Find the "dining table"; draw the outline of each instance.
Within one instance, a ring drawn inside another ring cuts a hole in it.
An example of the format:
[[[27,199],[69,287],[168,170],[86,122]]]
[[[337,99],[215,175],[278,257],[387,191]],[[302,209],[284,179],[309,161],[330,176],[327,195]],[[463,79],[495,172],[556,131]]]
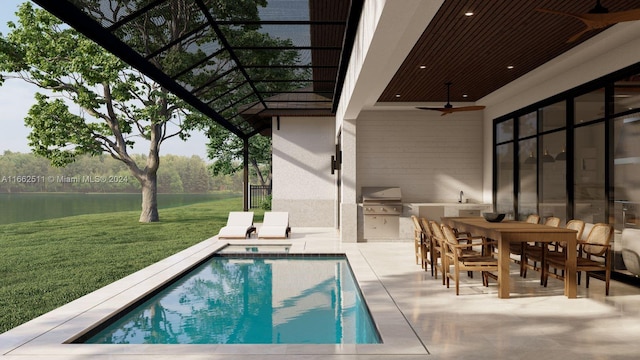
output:
[[[510,243],[537,242],[541,243],[566,242],[567,257],[564,280],[564,295],[570,298],[577,298],[577,274],[576,270],[577,258],[577,231],[564,228],[513,220],[504,220],[500,222],[490,222],[481,217],[441,217],[442,223],[463,232],[468,232],[475,236],[482,236],[495,242],[498,250],[498,298],[510,298],[510,255],[509,248]]]

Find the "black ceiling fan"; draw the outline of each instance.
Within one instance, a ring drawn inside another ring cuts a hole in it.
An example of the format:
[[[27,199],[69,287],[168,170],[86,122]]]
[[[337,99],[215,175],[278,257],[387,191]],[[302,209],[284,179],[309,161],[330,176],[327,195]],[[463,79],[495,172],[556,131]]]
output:
[[[596,0],[596,6],[588,12],[583,14],[575,13],[569,13],[546,9],[537,8],[536,11],[572,17],[578,19],[585,24],[585,28],[581,31],[568,39],[568,43],[575,41],[587,32],[597,29],[599,29],[622,22],[624,22],[640,20],[640,9],[632,9],[624,11],[611,12],[606,8],[602,6],[600,0]]]
[[[453,84],[450,82],[444,83],[447,87],[447,102],[444,106],[440,108],[436,107],[417,107],[418,109],[425,110],[431,110],[438,111],[442,112],[441,116],[443,116],[455,112],[470,111],[474,111],[481,110],[485,108],[485,106],[474,106],[454,107],[450,103],[450,86]]]

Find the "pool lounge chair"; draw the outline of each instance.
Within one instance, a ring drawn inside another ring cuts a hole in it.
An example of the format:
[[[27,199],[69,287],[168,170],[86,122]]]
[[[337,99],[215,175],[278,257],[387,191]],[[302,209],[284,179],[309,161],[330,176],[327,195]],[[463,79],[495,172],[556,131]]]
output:
[[[245,238],[250,237],[252,232],[255,231],[255,227],[253,225],[253,220],[254,212],[239,212],[230,212],[228,218],[226,226],[220,229],[218,236],[220,238]]]
[[[258,233],[258,238],[287,238],[291,230],[289,226],[288,212],[265,212],[264,216],[263,225],[259,228]]]

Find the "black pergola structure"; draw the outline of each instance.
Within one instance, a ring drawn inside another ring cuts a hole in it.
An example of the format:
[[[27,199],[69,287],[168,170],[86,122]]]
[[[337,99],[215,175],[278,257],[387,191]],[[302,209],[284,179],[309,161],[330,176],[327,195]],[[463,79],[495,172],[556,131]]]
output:
[[[273,116],[330,116],[335,114],[346,73],[364,0],[268,0],[266,6],[241,8],[243,3],[250,4],[254,1],[220,0],[140,0],[136,1],[114,0],[33,0],[40,6],[147,76],[203,114],[244,140],[244,183],[248,185],[248,139],[257,134],[270,136]],[[246,185],[244,195],[244,211],[249,209]]]

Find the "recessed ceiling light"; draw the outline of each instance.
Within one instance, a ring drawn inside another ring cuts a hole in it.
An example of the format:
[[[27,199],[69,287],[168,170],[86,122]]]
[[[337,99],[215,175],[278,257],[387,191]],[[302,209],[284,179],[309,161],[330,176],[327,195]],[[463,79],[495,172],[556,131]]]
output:
[[[514,66],[512,65],[508,65],[507,68],[508,69],[510,70],[514,68]]]
[[[426,69],[426,65],[420,65],[419,68],[422,69]]]
[[[474,12],[470,11],[468,11],[464,13],[465,16],[470,17],[474,15]]]
[[[400,94],[396,94],[395,97],[398,98],[402,96]]]
[[[467,98],[469,96],[467,94],[463,94],[462,96],[463,98]]]

